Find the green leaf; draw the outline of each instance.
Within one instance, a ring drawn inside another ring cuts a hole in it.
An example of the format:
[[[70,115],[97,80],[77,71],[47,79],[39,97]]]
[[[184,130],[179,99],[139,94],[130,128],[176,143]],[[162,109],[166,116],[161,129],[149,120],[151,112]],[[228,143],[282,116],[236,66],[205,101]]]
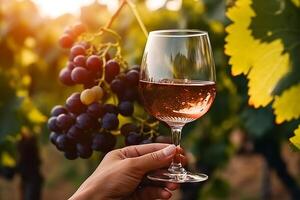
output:
[[[291,0],[294,5],[298,7],[300,7],[300,0]]]
[[[12,167],[16,166],[16,161],[14,157],[7,152],[3,152],[1,156],[1,161],[0,163],[4,166]]]
[[[276,96],[273,104],[274,112],[275,116],[276,114],[276,121],[277,123],[281,123],[285,121],[289,121],[293,119],[296,119],[300,117],[300,108],[299,104],[300,100],[300,84],[298,84],[286,90],[285,90],[281,96]]]
[[[260,138],[270,130],[273,128],[273,123],[274,117],[270,111],[266,108],[258,109],[246,108],[243,112],[241,116],[243,121],[244,121],[244,125],[250,136],[251,136],[255,138]]]
[[[251,7],[252,1],[250,0],[238,0],[235,6],[229,9],[228,10],[227,14],[233,23],[226,28],[228,35],[226,38],[225,54],[231,56],[229,62],[232,66],[232,74],[234,75],[245,74],[249,80],[248,86],[249,88],[248,92],[249,96],[249,104],[255,107],[264,106],[268,105],[273,99],[272,93],[275,86],[290,70],[290,63],[289,54],[284,52],[284,46],[281,39],[277,39],[270,42],[263,42],[260,40],[253,37],[250,27],[252,18],[257,15]]]
[[[294,136],[289,139],[299,150],[300,148],[300,126],[294,131],[295,135],[296,136]]]
[[[271,42],[278,39],[282,41],[284,47],[284,51],[289,54],[291,68],[289,73],[285,76],[278,82],[274,91],[273,90],[274,95],[279,95],[286,89],[299,82],[300,67],[300,59],[299,55],[300,49],[300,9],[298,5],[289,0],[274,1],[268,0],[264,1],[258,0],[253,0],[252,7],[256,15],[252,18],[250,26],[251,32],[254,38],[258,39],[264,42]]]
[[[1,126],[0,133],[0,143],[10,134],[16,134],[20,131],[21,125],[21,119],[19,115],[19,111],[22,100],[22,98],[20,98],[15,95],[15,91],[9,84],[9,82],[7,78],[0,72],[0,91],[6,91],[0,93],[0,128]]]
[[[299,54],[300,50],[300,4],[298,0],[283,0],[279,1],[265,0],[237,0],[234,6],[228,10],[227,15],[233,23],[226,28],[228,35],[226,39],[227,43],[225,49],[226,54],[230,56],[230,63],[232,66],[232,75],[244,74],[249,81],[248,84],[249,103],[255,107],[266,106],[273,101],[274,114],[276,115],[276,122],[280,123],[294,119],[299,119],[300,115],[300,109],[298,105],[300,101],[299,95],[300,89],[299,81],[300,65],[300,58]],[[251,128],[254,124],[266,120],[256,115],[254,120],[246,122],[246,127]],[[299,146],[298,133],[296,130],[297,135],[290,140]],[[253,133],[260,134],[262,130],[257,129],[252,131]],[[267,128],[263,126],[261,129]]]

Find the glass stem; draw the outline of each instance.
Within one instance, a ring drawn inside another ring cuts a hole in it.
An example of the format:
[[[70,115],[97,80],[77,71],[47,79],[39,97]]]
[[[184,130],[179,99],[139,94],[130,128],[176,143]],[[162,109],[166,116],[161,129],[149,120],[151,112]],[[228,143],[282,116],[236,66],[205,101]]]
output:
[[[168,167],[168,171],[174,174],[177,174],[184,175],[187,173],[185,169],[182,167],[181,160],[180,147],[181,133],[183,126],[171,126],[172,138],[172,142],[177,148],[175,156],[174,156],[171,164],[169,168]]]

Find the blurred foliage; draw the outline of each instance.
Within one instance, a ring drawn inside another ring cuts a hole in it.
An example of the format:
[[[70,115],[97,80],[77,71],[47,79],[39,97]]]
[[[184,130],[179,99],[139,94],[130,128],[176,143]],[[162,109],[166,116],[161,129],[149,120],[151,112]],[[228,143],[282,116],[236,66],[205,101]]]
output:
[[[272,104],[277,123],[281,123],[295,119],[299,119],[300,115],[299,102],[299,97],[300,89],[299,85],[300,59],[299,55],[300,45],[300,26],[299,22],[300,18],[300,12],[299,1],[293,1],[289,0],[277,1],[241,0],[237,0],[234,6],[228,9],[227,15],[232,22],[227,28],[228,35],[226,39],[225,53],[230,56],[229,62],[232,66],[232,74],[235,75],[243,74],[247,76],[248,84],[249,104],[256,108]],[[297,135],[290,140],[295,144],[300,144],[300,139]]]
[[[47,119],[46,114],[54,103],[58,102],[62,102],[63,98],[67,93],[67,89],[58,89],[63,87],[57,80],[57,73],[66,59],[64,55],[57,45],[57,39],[64,26],[75,19],[71,16],[64,16],[54,20],[41,17],[35,5],[29,1],[16,1],[0,0],[0,51],[1,56],[0,67],[1,94],[0,107],[0,121],[1,125],[0,136],[0,156],[8,152],[15,159],[17,155],[14,146],[19,139],[20,134],[28,133],[31,134],[39,134],[45,131],[44,123]],[[8,163],[2,163],[3,166]]]

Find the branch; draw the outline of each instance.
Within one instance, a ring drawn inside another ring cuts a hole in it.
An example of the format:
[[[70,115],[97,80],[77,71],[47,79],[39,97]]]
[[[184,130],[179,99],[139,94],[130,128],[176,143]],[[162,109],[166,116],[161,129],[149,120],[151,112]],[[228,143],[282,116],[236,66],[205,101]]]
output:
[[[113,15],[110,19],[108,23],[105,25],[104,29],[110,29],[115,19],[117,18],[121,11],[123,7],[127,4],[133,13],[136,19],[146,38],[148,37],[148,32],[137,10],[135,4],[130,1],[132,0],[122,0],[120,5]],[[102,29],[101,32],[103,31]]]
[[[131,2],[131,0],[125,0],[133,13],[134,14],[136,19],[137,19],[138,23],[142,30],[146,38],[148,37],[148,32],[138,12],[134,3]]]
[[[109,29],[114,21],[117,17],[121,11],[122,9],[125,5],[127,3],[126,0],[122,0],[120,5],[116,11],[110,19],[109,21],[105,26],[106,29]]]

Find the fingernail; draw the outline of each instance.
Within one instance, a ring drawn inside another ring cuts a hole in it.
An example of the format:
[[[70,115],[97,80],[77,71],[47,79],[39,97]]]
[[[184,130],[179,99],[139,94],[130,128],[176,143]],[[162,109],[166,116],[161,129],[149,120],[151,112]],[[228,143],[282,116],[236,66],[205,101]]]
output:
[[[172,195],[170,192],[164,189],[164,190],[161,191],[161,194],[162,198],[170,198]]]
[[[175,153],[176,149],[176,146],[174,145],[169,145],[169,146],[163,149],[163,154],[167,157]]]

